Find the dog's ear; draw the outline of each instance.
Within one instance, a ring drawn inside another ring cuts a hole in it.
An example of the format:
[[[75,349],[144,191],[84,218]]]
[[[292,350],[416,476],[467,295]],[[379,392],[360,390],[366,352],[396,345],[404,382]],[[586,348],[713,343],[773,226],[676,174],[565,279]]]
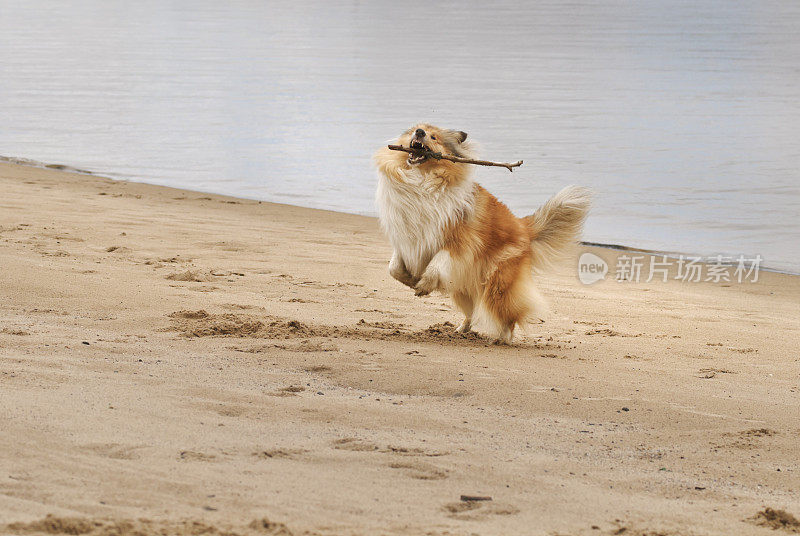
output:
[[[452,132],[458,141],[459,143],[463,143],[467,138],[467,133],[462,131],[457,131],[453,130],[450,132]]]

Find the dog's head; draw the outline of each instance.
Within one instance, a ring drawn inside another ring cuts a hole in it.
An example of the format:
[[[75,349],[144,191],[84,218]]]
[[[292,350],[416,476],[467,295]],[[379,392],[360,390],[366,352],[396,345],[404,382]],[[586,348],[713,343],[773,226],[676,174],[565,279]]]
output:
[[[467,143],[467,133],[461,131],[444,129],[428,124],[421,123],[411,127],[398,138],[399,143],[405,147],[422,149],[447,155],[462,157],[470,157],[470,148]],[[424,164],[432,165],[438,162],[442,162],[420,154],[408,154],[407,163],[411,166],[416,166]]]

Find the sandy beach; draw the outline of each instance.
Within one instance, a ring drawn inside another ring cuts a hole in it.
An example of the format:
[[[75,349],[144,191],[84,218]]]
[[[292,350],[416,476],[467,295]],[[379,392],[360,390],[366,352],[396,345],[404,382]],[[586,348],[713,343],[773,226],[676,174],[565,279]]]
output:
[[[452,327],[462,319],[445,296],[418,297],[387,274],[390,248],[373,218],[239,199],[5,163],[0,165],[0,255],[3,271],[0,294],[0,534],[98,534],[463,535],[591,535],[788,534],[800,530],[800,452],[800,277],[761,272],[757,283],[618,282],[610,279],[588,286],[578,281],[575,257],[538,279],[552,310],[543,323],[530,326],[513,346],[497,346],[478,336],[459,336]],[[590,250],[614,267],[619,251],[583,247],[575,254]]]

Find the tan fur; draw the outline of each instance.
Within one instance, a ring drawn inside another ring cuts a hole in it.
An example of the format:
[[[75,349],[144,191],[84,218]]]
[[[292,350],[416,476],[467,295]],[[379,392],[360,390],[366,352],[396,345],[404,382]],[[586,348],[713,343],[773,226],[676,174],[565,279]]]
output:
[[[431,159],[418,164],[409,163],[408,154],[384,148],[376,153],[375,160],[380,176],[378,199],[382,223],[395,249],[390,268],[392,276],[415,290],[417,295],[424,295],[436,290],[449,294],[466,317],[459,330],[464,332],[472,328],[473,318],[502,342],[511,342],[515,326],[540,313],[543,306],[533,282],[533,270],[547,266],[577,239],[589,208],[589,195],[584,188],[566,187],[532,215],[517,219],[502,202],[472,180],[471,165]],[[407,147],[412,139],[423,140],[426,147],[434,151],[462,156],[475,157],[473,150],[464,132],[441,129],[428,124],[419,124],[404,132],[397,141]],[[423,139],[415,135],[418,128],[425,132]]]

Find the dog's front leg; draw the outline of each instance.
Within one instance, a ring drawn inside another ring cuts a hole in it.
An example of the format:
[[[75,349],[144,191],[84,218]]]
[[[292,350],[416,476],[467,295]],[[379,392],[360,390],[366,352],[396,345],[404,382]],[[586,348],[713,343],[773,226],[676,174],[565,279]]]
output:
[[[436,289],[446,290],[449,282],[451,267],[451,256],[447,250],[441,250],[435,254],[427,266],[423,274],[415,288],[415,296],[424,296],[429,294]]]
[[[413,289],[415,288],[418,282],[408,271],[403,260],[395,251],[392,256],[389,267],[389,272],[392,277],[407,286]]]

